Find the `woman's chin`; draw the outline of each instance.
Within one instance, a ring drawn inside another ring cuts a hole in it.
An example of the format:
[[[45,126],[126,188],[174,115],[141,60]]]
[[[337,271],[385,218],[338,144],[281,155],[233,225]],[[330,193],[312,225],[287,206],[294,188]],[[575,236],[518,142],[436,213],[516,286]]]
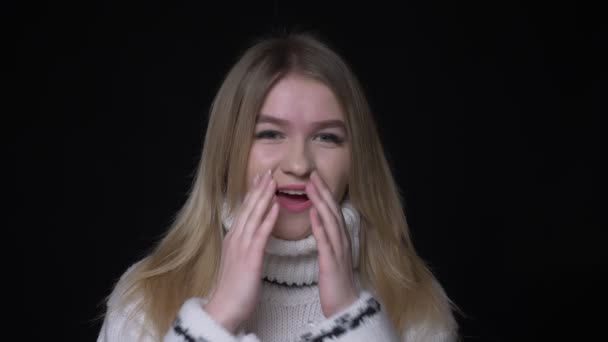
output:
[[[272,232],[272,236],[279,239],[293,241],[304,239],[312,234],[311,225],[308,216],[308,212],[293,213],[281,211],[278,217]]]

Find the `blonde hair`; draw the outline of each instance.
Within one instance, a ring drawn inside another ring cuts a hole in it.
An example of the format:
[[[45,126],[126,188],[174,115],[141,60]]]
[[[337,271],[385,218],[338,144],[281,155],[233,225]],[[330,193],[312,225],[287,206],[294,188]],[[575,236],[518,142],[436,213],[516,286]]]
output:
[[[169,328],[183,302],[190,297],[205,297],[211,291],[219,266],[223,234],[221,219],[222,204],[225,198],[233,206],[244,193],[246,178],[245,172],[254,131],[255,120],[266,95],[274,84],[287,74],[295,74],[320,81],[332,90],[342,107],[351,143],[351,166],[348,189],[350,200],[361,216],[360,274],[362,282],[378,295],[394,325],[404,332],[415,326],[424,326],[450,334],[455,332],[455,324],[448,299],[430,271],[415,251],[411,241],[399,191],[385,156],[369,106],[361,88],[352,71],[338,55],[311,35],[294,34],[285,37],[265,39],[250,47],[229,72],[212,104],[202,155],[190,194],[167,233],[153,251],[123,277],[123,304],[136,303],[136,312],[143,312],[157,336],[162,336]]]

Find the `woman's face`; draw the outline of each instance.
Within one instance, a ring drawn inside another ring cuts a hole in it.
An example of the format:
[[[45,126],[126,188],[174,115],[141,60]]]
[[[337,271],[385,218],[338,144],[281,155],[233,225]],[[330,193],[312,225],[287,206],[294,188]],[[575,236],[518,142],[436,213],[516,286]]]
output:
[[[319,176],[325,181],[336,202],[340,203],[347,189],[350,166],[350,144],[347,135],[343,113],[332,91],[321,82],[295,75],[288,75],[277,82],[267,95],[256,121],[254,138],[249,155],[247,171],[248,189],[251,189],[255,175],[270,169],[277,184],[277,199],[280,205],[279,214],[272,235],[278,238],[288,240],[300,240],[310,235],[309,209],[312,203],[306,196],[282,193],[281,190],[291,186],[297,192],[305,192],[304,186],[310,181],[311,173],[316,170]]]

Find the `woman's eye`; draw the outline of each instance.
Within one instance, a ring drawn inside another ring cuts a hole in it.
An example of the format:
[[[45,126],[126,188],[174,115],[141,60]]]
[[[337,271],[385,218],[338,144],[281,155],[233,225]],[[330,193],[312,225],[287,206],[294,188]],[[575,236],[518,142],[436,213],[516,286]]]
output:
[[[273,139],[277,138],[280,134],[279,132],[273,131],[261,131],[255,135],[256,139]]]
[[[338,145],[342,144],[344,140],[340,137],[334,134],[326,133],[321,133],[314,138],[319,138],[323,142]],[[279,138],[283,135],[278,131],[266,130],[255,134],[255,139],[267,139],[274,140]]]
[[[323,142],[328,142],[338,145],[340,145],[343,141],[344,140],[340,137],[334,134],[324,133],[322,133],[317,136],[320,137]]]

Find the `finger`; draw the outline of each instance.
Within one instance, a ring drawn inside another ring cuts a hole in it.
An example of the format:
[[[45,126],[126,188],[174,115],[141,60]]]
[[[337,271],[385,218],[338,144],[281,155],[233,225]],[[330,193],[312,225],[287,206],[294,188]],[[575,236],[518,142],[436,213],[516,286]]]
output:
[[[252,185],[251,186],[245,195],[236,213],[236,216],[228,233],[227,236],[233,236],[237,230],[240,230],[236,227],[240,227],[240,223],[242,220],[242,216],[244,216],[246,205],[248,203],[251,196],[259,182],[261,174],[257,173],[254,177],[252,181]]]
[[[309,183],[307,186],[306,191],[313,203],[315,211],[320,219],[322,225],[334,252],[338,252],[342,247],[342,238],[340,235],[340,230],[335,215],[331,211],[325,202],[320,196],[314,185]]]
[[[318,248],[320,267],[323,259],[325,261],[327,257],[333,256],[333,252],[332,247],[328,239],[327,235],[318,215],[318,213],[315,208],[311,208],[309,212],[310,219],[312,231],[315,238],[317,242],[317,250]]]
[[[253,235],[259,228],[262,222],[264,217],[268,211],[269,207],[272,203],[272,199],[274,198],[276,189],[276,183],[274,179],[270,179],[265,188],[262,194],[255,205],[253,210],[248,220],[245,224],[242,236],[246,239],[251,239]]]
[[[269,211],[264,220],[257,231],[256,230],[252,239],[252,244],[253,248],[259,252],[263,253],[269,237],[276,223],[278,217],[279,209],[279,204],[274,200]]]
[[[243,202],[241,203],[243,203],[248,200],[248,199],[251,195],[251,194],[259,182],[259,181],[261,177],[262,173],[257,173],[253,178],[251,182],[251,185],[248,186],[248,190],[244,197]]]
[[[341,214],[341,210],[339,209],[337,204],[329,188],[325,182],[320,176],[317,171],[314,171],[311,176],[312,181],[318,191],[321,198],[326,202],[328,206],[337,218],[339,219]]]
[[[340,238],[343,246],[349,246],[350,242],[349,236],[344,228],[345,226],[344,218],[341,209],[334,198],[329,188],[325,182],[315,170],[311,176],[313,183],[316,187],[317,192],[324,201],[334,215],[338,224]]]
[[[259,176],[256,186],[254,186],[246,197],[242,204],[238,215],[234,225],[235,235],[240,235],[245,227],[254,208],[259,198],[263,193],[265,189],[267,184],[271,178],[270,173],[270,169]]]

